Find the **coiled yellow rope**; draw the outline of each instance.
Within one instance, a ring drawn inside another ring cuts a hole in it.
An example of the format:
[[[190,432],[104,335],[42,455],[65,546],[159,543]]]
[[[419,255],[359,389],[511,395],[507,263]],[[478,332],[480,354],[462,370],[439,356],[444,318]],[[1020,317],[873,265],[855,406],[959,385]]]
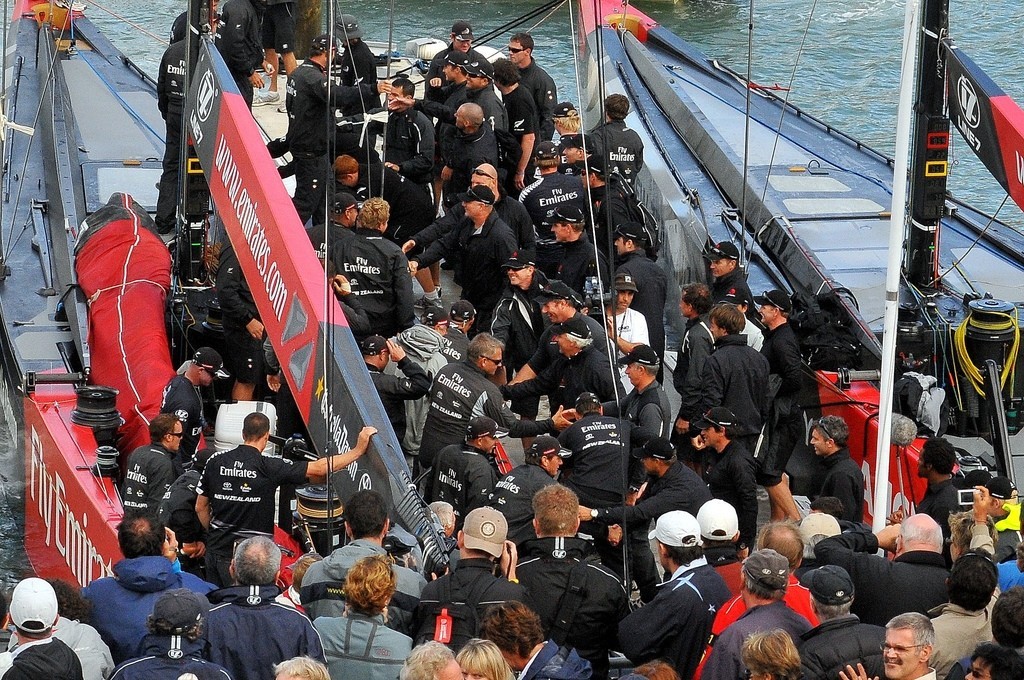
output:
[[[956,353],[965,375],[973,388],[979,395],[984,396],[984,380],[981,371],[971,358],[966,347],[966,337],[968,326],[972,327],[985,332],[1002,332],[1010,329],[1014,330],[1012,345],[1008,354],[1004,359],[1002,371],[1000,377],[1000,388],[1004,387],[1014,368],[1020,344],[1021,336],[1016,309],[1013,314],[998,312],[985,312],[989,315],[1003,318],[992,322],[980,320],[974,315],[969,316],[956,330],[954,334],[954,342]]]

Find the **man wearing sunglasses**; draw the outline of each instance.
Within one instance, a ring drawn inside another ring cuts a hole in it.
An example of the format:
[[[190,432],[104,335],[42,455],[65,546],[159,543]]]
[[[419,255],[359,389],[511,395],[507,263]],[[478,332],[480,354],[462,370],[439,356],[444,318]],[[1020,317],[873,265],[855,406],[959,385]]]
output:
[[[554,82],[550,75],[536,63],[532,56],[535,45],[534,40],[529,33],[521,32],[512,36],[507,47],[510,61],[517,66],[520,72],[520,88],[530,94],[536,106],[539,118],[538,141],[552,141],[554,131],[553,116],[554,108],[557,101],[557,90]]]
[[[176,414],[160,414],[151,420],[149,427],[151,443],[136,449],[129,455],[126,468],[127,472],[121,490],[122,504],[125,509],[134,509],[145,510],[155,514],[161,501],[169,486],[183,471],[179,451],[184,432],[183,425]]]
[[[864,495],[864,481],[863,474],[857,464],[852,460],[847,444],[850,429],[840,416],[825,416],[811,425],[810,444],[817,456],[822,459],[825,470],[825,477],[818,495],[837,497],[843,503],[843,514],[839,519],[852,522],[861,522],[863,517]]]
[[[197,450],[200,436],[206,424],[203,408],[203,401],[199,393],[200,388],[211,386],[215,378],[223,378],[230,377],[222,369],[224,363],[220,353],[209,347],[200,347],[194,354],[183,373],[173,377],[164,388],[160,412],[177,416],[183,426],[183,436],[181,441],[179,458],[183,461],[191,461]]]

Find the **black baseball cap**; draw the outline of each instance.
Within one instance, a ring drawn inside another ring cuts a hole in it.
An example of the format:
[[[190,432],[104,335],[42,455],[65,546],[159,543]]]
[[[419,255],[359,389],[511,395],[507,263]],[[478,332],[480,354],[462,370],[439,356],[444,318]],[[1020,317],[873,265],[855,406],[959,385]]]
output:
[[[574,405],[577,410],[587,405],[594,405],[601,406],[602,404],[601,400],[592,392],[585,391],[580,393],[577,397]]]
[[[535,266],[534,258],[527,252],[514,251],[506,262],[502,264],[502,269],[508,269],[519,270],[531,266]]]
[[[1017,489],[1011,480],[1005,477],[999,476],[994,476],[985,485],[991,496],[1001,500],[1010,500]]]
[[[494,205],[496,199],[494,194],[489,187],[482,185],[472,185],[464,192],[457,195],[456,198],[459,202],[478,202],[487,205]]]
[[[646,366],[656,367],[660,365],[660,359],[656,351],[650,347],[642,344],[636,346],[627,354],[623,357],[619,359],[617,363],[624,366],[631,364],[636,363]]]
[[[633,450],[633,456],[640,459],[647,458],[651,458],[664,461],[671,460],[675,455],[675,449],[669,441],[660,437],[651,437],[640,447]]]
[[[584,149],[584,137],[582,133],[573,134],[563,135],[560,139],[559,143],[562,150],[569,148],[573,148]]]
[[[313,39],[310,44],[310,50],[311,54],[327,54],[331,49],[335,49],[336,45],[329,34],[325,33],[318,36]],[[358,36],[349,36],[352,37],[360,37]]]
[[[451,32],[456,40],[463,41],[471,41],[474,37],[471,26],[466,20],[459,20],[454,23],[452,27]]]
[[[163,622],[176,633],[183,633],[202,621],[209,611],[209,603],[207,599],[187,589],[182,588],[166,591],[156,600],[150,617],[153,622]]]
[[[788,294],[781,290],[777,289],[774,289],[763,292],[760,296],[755,296],[753,300],[757,305],[762,306],[767,305],[775,307],[787,313],[792,310],[792,303]]]
[[[456,50],[451,50],[445,58],[447,64],[464,69],[465,69],[470,60],[467,54]]]
[[[381,353],[387,346],[387,340],[383,337],[379,335],[371,335],[363,340],[360,346],[362,355],[365,356],[372,356]]]
[[[493,65],[489,61],[482,57],[467,62],[465,69],[469,76],[480,77],[485,77],[489,79],[493,79],[494,75]]]
[[[558,145],[550,141],[542,141],[537,146],[535,153],[536,158],[540,160],[551,160],[559,158],[561,154]]]
[[[472,303],[466,300],[458,300],[451,305],[449,313],[449,319],[456,321],[467,321],[473,319],[476,315],[476,311]]]
[[[592,338],[592,333],[590,327],[586,322],[582,316],[576,315],[561,323],[552,326],[552,335],[567,335],[582,340],[587,340]]]
[[[421,316],[421,323],[432,326],[441,325],[448,326],[448,317],[443,308],[435,305],[428,305]]]
[[[625,222],[618,225],[613,232],[615,236],[631,240],[638,243],[643,243],[647,241],[647,234],[643,224],[636,222]]]
[[[577,307],[581,305],[579,294],[566,284],[558,279],[550,282],[547,286],[539,291],[537,297],[542,303],[549,300],[562,299],[567,300]]]
[[[212,348],[204,346],[197,349],[193,356],[192,360],[193,364],[208,371],[216,378],[226,378],[230,375],[222,370],[224,362],[220,354]]]
[[[572,453],[571,451],[562,447],[558,439],[548,435],[543,435],[536,437],[533,443],[525,452],[528,456],[531,454],[539,458],[546,455],[557,455],[561,458],[565,459],[571,457]]]
[[[723,296],[721,301],[735,305],[749,305],[751,301],[748,297],[746,289],[732,288]]]
[[[810,590],[815,600],[825,605],[836,606],[847,604],[853,600],[855,592],[854,584],[849,574],[844,568],[834,565],[828,565],[808,571],[803,576],[800,582]]]
[[[491,436],[500,438],[508,435],[508,431],[498,426],[495,420],[485,416],[478,416],[470,420],[467,427],[466,436],[467,440],[475,439],[484,436]]]
[[[552,115],[554,117],[564,117],[569,115],[572,113],[577,112],[575,105],[571,102],[566,101],[558,103],[554,108]]]
[[[724,407],[713,407],[702,415],[693,420],[692,426],[701,429],[705,429],[713,426],[720,428],[733,427],[736,423],[736,419],[732,411]]]
[[[704,257],[709,260],[714,261],[725,259],[739,260],[739,252],[737,247],[732,243],[728,241],[723,241],[713,245]]]
[[[335,197],[333,208],[333,214],[341,214],[350,207],[354,206],[358,206],[358,202],[354,195],[347,192],[340,192]]]
[[[550,219],[551,223],[563,222],[571,224],[582,224],[586,221],[583,211],[578,207],[570,205],[561,205],[555,209]]]
[[[594,154],[596,155],[590,157],[584,162],[583,169],[588,172],[602,176],[606,175],[606,168],[604,160],[600,155]]]

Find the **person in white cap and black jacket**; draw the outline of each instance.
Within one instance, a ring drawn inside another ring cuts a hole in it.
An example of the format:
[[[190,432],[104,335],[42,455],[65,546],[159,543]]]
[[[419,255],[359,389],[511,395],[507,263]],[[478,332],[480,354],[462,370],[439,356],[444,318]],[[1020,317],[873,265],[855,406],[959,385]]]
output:
[[[147,624],[149,634],[143,640],[141,656],[122,663],[111,676],[111,680],[176,680],[184,674],[191,674],[200,680],[232,680],[227,670],[220,666],[204,659],[206,645],[203,630],[210,605],[206,598],[185,589],[167,590],[156,602]]]
[[[69,646],[53,636],[54,626],[58,619],[58,605],[55,592],[48,582],[38,578],[28,578],[20,582],[14,589],[10,606],[9,615],[14,627],[13,639],[17,643],[11,652],[10,667],[3,676],[7,680],[83,680],[82,668],[79,658]]]
[[[563,448],[557,439],[548,435],[543,435],[536,438],[524,453],[525,463],[514,468],[497,482],[489,496],[488,504],[503,513],[508,523],[508,539],[517,544],[534,537],[532,501],[535,493],[547,486],[554,484],[565,459],[571,456],[573,452]]]
[[[649,537],[657,542],[658,560],[668,577],[659,587],[654,599],[622,620],[619,625],[619,639],[624,653],[633,663],[638,664],[661,658],[668,660],[684,680],[690,680],[700,660],[717,610],[730,596],[728,588],[720,575],[708,563],[703,553],[700,525],[694,516],[684,511],[674,510],[661,515]]]

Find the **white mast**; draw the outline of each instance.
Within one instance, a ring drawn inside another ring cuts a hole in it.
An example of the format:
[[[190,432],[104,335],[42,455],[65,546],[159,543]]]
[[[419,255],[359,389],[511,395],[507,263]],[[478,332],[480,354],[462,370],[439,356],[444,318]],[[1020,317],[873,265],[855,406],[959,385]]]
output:
[[[897,319],[902,260],[902,252],[907,214],[908,173],[914,96],[916,88],[915,78],[920,28],[920,0],[907,0],[900,77],[893,188],[889,239],[879,407],[878,428],[872,510],[872,528],[876,532],[883,528],[889,512],[889,475],[891,444],[891,428],[894,394]]]

